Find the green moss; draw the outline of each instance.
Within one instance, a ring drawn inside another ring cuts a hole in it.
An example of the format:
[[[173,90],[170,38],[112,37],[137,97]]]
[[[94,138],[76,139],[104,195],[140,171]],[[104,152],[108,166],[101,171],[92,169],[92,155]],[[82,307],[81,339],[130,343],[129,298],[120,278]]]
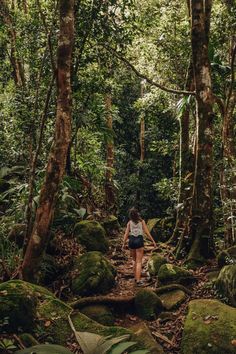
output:
[[[157,275],[160,268],[163,264],[167,263],[166,259],[164,257],[160,256],[159,255],[154,253],[150,258],[150,260],[148,262],[148,270],[150,274],[151,275],[153,276]]]
[[[178,283],[182,284],[190,282],[194,280],[194,278],[189,271],[186,270],[177,266],[170,264],[163,264],[160,268],[158,274],[158,279],[161,283],[165,284],[170,283]]]
[[[207,300],[194,300],[189,303],[189,311],[185,321],[183,335],[181,345],[181,354],[224,354],[235,354],[235,345],[234,347],[231,341],[235,339],[236,329],[236,310],[216,300]]]
[[[218,266],[221,268],[226,265],[231,265],[236,263],[236,246],[235,246],[228,248],[229,249],[223,251],[218,254],[217,258]]]
[[[185,293],[181,290],[174,290],[160,295],[160,298],[165,309],[167,310],[171,310],[177,307],[186,299],[186,297]]]
[[[220,294],[222,296],[226,297],[231,304],[236,307],[236,264],[234,265],[230,265],[223,267],[215,283],[216,288]]]
[[[140,342],[144,344],[147,349],[149,349],[151,354],[162,354],[164,353],[162,348],[156,341],[152,336],[152,335],[149,329],[145,323],[142,322],[130,328],[139,339]]]
[[[111,234],[116,231],[119,231],[120,227],[120,225],[116,216],[112,215],[111,215],[106,218],[107,219],[102,220],[102,225],[104,228],[107,234],[107,235]]]
[[[86,306],[84,307],[80,310],[83,314],[99,323],[104,324],[102,325],[112,326],[114,323],[114,317],[111,311],[107,306],[101,305],[89,305],[91,306]]]
[[[94,221],[85,220],[76,224],[74,230],[74,234],[81,245],[85,247],[87,251],[99,251],[103,253],[107,252],[109,248],[109,244],[107,239],[106,237],[106,233],[104,229],[98,222]]]
[[[105,293],[111,289],[115,285],[115,280],[116,270],[106,258],[99,252],[89,252],[81,256],[78,260],[76,264],[79,274],[72,281],[72,289],[74,293],[82,296],[101,293]]]
[[[135,296],[135,306],[137,314],[140,318],[147,320],[153,320],[156,318],[157,314],[159,314],[163,307],[160,298],[150,289],[140,289]]]

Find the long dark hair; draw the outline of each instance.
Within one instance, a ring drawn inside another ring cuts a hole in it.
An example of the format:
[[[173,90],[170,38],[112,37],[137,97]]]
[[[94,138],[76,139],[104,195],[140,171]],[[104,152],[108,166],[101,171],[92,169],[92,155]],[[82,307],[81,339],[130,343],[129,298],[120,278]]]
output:
[[[139,223],[137,222],[141,221],[141,217],[137,209],[133,207],[133,209],[132,207],[129,211],[129,218],[135,223]]]

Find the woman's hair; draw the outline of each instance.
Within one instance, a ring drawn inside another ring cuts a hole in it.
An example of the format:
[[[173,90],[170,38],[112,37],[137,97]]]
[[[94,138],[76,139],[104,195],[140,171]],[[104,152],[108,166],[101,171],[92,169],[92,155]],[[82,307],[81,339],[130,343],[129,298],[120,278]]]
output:
[[[133,209],[132,207],[129,211],[129,218],[135,223],[139,223],[137,222],[141,221],[141,217],[137,209],[133,207]]]

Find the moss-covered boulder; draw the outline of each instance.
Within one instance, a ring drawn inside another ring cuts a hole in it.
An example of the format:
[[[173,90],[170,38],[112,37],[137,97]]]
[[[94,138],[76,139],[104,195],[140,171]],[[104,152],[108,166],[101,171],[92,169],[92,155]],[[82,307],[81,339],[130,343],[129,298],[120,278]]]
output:
[[[176,266],[172,264],[163,264],[160,268],[158,274],[158,280],[163,284],[176,283],[183,284],[187,284],[193,282],[195,279],[189,271],[180,267]]]
[[[162,302],[164,308],[169,311],[170,310],[174,309],[180,305],[182,303],[183,303],[186,298],[186,294],[181,290],[173,290],[159,295],[160,298]]]
[[[86,306],[80,309],[81,313],[94,320],[97,322],[107,326],[111,326],[115,324],[114,323],[115,320],[113,315],[112,312],[109,307],[102,305],[88,305],[90,306]]]
[[[236,354],[236,349],[234,344],[236,333],[236,309],[235,309],[216,300],[202,299],[198,300],[194,300],[189,303],[189,310],[184,324],[184,328],[181,345],[181,354],[224,354]]]
[[[58,345],[48,344],[39,344],[41,345],[32,346],[32,347],[17,351],[16,354],[57,354],[73,354],[71,351],[64,347]]]
[[[35,324],[37,301],[37,293],[41,293],[45,294],[50,293],[45,289],[29,283],[21,281],[8,281],[0,284],[0,295],[1,299],[0,304],[0,309],[1,317],[4,321],[3,330],[9,332],[21,330],[26,331],[34,329]]]
[[[221,268],[226,265],[229,265],[236,264],[236,246],[233,246],[219,253],[217,257],[218,266]]]
[[[119,222],[117,217],[113,215],[109,215],[107,218],[103,219],[101,223],[107,234],[108,235],[118,232],[119,232],[120,226]]]
[[[133,331],[135,335],[139,337],[145,345],[145,346],[148,350],[149,348],[150,354],[164,354],[162,347],[159,345],[153,337],[147,325],[143,322],[142,322],[130,327],[131,331]]]
[[[216,281],[215,282],[215,286],[220,295],[226,298],[230,303],[231,304],[236,307],[236,264],[234,265],[230,265],[223,267]]]
[[[99,252],[93,251],[95,252],[89,252],[79,257],[76,263],[75,267],[77,274],[72,281],[72,291],[76,294],[82,296],[97,294],[102,294],[108,291],[114,286],[115,282],[116,270],[112,264]]]
[[[141,318],[145,320],[154,320],[161,311],[163,307],[162,303],[159,297],[150,289],[141,289],[136,293],[135,298],[135,308],[137,315]]]
[[[21,248],[23,245],[24,237],[26,230],[26,225],[24,224],[15,224],[10,231],[8,235],[9,240],[13,242],[19,247]]]
[[[159,270],[161,266],[162,265],[167,263],[167,260],[163,257],[155,253],[153,253],[150,258],[148,262],[148,271],[151,276],[153,276],[157,275]]]
[[[109,244],[107,239],[105,230],[101,225],[101,224],[95,221],[85,220],[76,224],[74,230],[74,234],[81,245],[85,247],[87,251],[99,251],[103,253],[107,252],[109,248]]]

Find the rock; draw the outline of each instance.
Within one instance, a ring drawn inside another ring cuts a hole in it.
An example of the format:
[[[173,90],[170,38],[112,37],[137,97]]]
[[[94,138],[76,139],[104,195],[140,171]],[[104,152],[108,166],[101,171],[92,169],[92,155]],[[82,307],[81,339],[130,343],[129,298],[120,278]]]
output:
[[[153,253],[150,258],[148,262],[148,271],[151,276],[153,276],[157,275],[160,268],[163,264],[167,263],[166,259],[164,257],[157,255],[159,254]]]
[[[19,334],[19,337],[21,341],[24,345],[26,348],[37,345],[40,343],[29,333],[21,333],[23,334]]]
[[[46,254],[45,254],[40,264],[40,267],[37,276],[37,283],[47,285],[52,283],[59,275],[63,273],[64,269],[62,269],[60,265],[56,262],[56,260],[53,256]]]
[[[106,232],[107,235],[113,234],[115,232],[119,232],[120,226],[119,222],[117,217],[113,215],[111,215],[109,216],[103,220],[102,221],[101,223]]]
[[[213,282],[218,278],[220,271],[218,270],[214,270],[216,271],[211,271],[207,273],[206,272],[206,276],[209,282]]]
[[[83,296],[106,293],[108,291],[113,287],[115,283],[115,279],[116,271],[112,264],[99,252],[93,251],[95,252],[89,252],[83,255],[77,260],[76,265],[76,269],[78,270],[78,274],[72,281],[72,291],[76,294]]]
[[[151,354],[164,354],[162,347],[159,345],[153,337],[150,330],[144,322],[142,322],[138,324],[131,327],[130,328],[135,334],[135,335],[139,337],[142,342],[144,343],[146,348],[149,349],[150,353]]]
[[[107,252],[109,248],[109,244],[107,239],[106,237],[106,233],[103,227],[97,222],[95,221],[85,220],[76,224],[74,230],[74,234],[81,245],[85,247],[87,251],[99,251],[103,253]]]
[[[218,266],[221,268],[226,265],[229,265],[236,264],[236,246],[233,246],[219,253],[217,257]]]
[[[180,305],[186,298],[186,297],[185,293],[181,290],[175,290],[159,295],[159,296],[162,302],[163,307],[167,310],[171,310],[174,309]]]
[[[20,248],[23,246],[24,237],[26,230],[26,225],[24,224],[15,224],[10,231],[8,235],[9,240],[13,242]]]
[[[183,284],[187,284],[194,281],[195,279],[189,271],[180,267],[176,266],[172,264],[163,264],[160,268],[158,274],[158,279],[162,284],[175,283]]]
[[[145,320],[154,320],[161,311],[163,308],[162,303],[159,297],[150,289],[141,289],[136,293],[135,298],[135,307],[137,315],[141,318]]]
[[[3,330],[8,332],[12,332],[17,331],[20,329],[24,331],[32,330],[35,324],[34,320],[36,316],[36,308],[37,300],[35,294],[37,287],[28,283],[18,280],[20,281],[10,281],[0,284],[0,293],[1,297],[0,308],[1,318],[5,320],[5,325],[3,326]]]
[[[235,354],[236,350],[233,340],[235,340],[236,330],[236,309],[235,309],[216,300],[202,299],[194,300],[189,303],[189,310],[185,321],[181,345],[181,354],[211,354],[209,353],[218,354]]]
[[[236,307],[236,264],[232,265],[224,266],[221,271],[216,281],[215,282],[215,286],[218,292],[219,292],[221,296],[226,297],[231,304]]]
[[[102,305],[88,305],[90,306],[86,306],[79,310],[83,313],[83,314],[97,322],[107,326],[111,326],[114,325],[114,317],[109,307]]]
[[[39,344],[41,345],[32,346],[32,347],[21,350],[14,352],[17,354],[58,354],[73,354],[71,351],[64,347],[58,345],[48,344]]]

